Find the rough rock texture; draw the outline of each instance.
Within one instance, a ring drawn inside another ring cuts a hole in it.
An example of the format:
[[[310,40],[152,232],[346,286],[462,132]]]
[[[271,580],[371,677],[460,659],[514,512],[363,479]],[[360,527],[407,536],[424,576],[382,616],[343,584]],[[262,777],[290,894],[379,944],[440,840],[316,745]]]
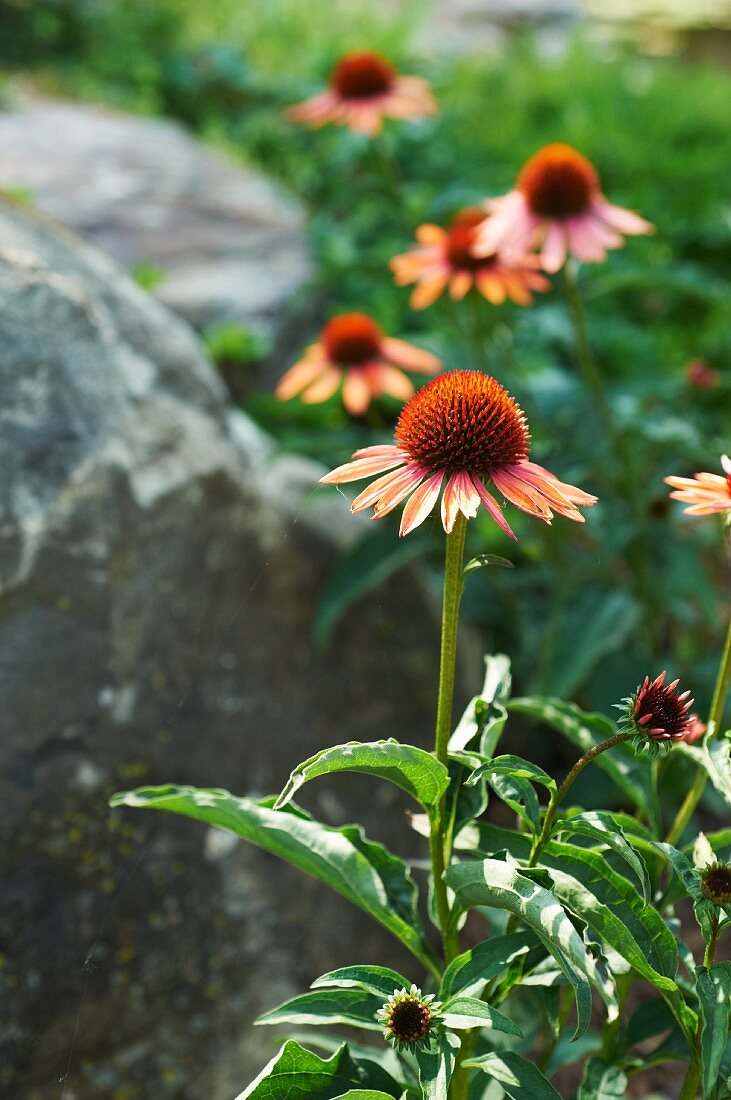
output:
[[[124,277],[111,262],[38,217],[0,204],[0,586],[0,688],[4,729],[0,747],[0,983],[0,1094],[31,1100],[57,1100],[66,1074],[65,1100],[193,1098],[230,1100],[268,1057],[272,1036],[249,1028],[253,1015],[304,986],[325,969],[355,961],[387,961],[421,977],[374,923],[276,859],[193,823],[167,815],[106,809],[114,789],[169,780],[226,786],[240,793],[278,790],[291,766],[325,744],[399,734],[427,744],[432,715],[436,629],[418,586],[404,573],[351,613],[328,652],[314,651],[307,626],[342,530],[352,537],[354,525],[337,493],[310,491],[319,471],[298,459],[272,456],[269,444],[240,414],[228,411],[221,385],[186,327]],[[421,842],[405,827],[402,798],[387,785],[347,778],[314,784],[305,802],[332,823],[362,817],[371,835],[404,852],[421,852]]]
[[[200,330],[219,322],[239,323],[266,337],[280,360],[301,346],[290,347],[291,331],[305,308],[299,293],[310,272],[302,210],[260,175],[234,165],[207,149],[177,124],[125,115],[91,105],[35,98],[20,100],[14,109],[0,114],[0,188],[27,188],[35,205],[128,267],[148,263],[163,276],[155,295]]]

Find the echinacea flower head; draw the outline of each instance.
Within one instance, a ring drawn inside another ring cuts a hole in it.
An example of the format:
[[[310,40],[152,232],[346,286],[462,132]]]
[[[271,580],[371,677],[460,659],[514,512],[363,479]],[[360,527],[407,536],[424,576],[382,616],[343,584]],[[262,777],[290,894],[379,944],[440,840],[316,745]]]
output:
[[[701,894],[715,906],[723,906],[731,904],[731,865],[717,862],[708,866],[701,872],[700,885]]]
[[[538,272],[539,262],[535,256],[505,258],[496,253],[478,257],[473,250],[480,228],[487,219],[485,211],[470,206],[458,212],[445,229],[433,224],[422,224],[416,231],[417,247],[393,258],[390,265],[398,286],[416,284],[409,301],[413,309],[423,309],[432,304],[447,288],[452,300],[461,300],[473,287],[492,304],[499,305],[509,298],[520,305],[531,305],[533,291],[550,290],[550,283]]]
[[[668,495],[672,498],[691,505],[683,510],[686,514],[703,516],[726,512],[731,512],[731,460],[727,455],[723,455],[720,462],[725,476],[707,472],[699,472],[692,478],[669,476],[663,479],[676,490]]]
[[[373,137],[380,132],[384,117],[401,119],[426,117],[436,113],[436,106],[427,81],[415,76],[402,76],[388,60],[376,52],[360,51],[344,55],[334,67],[330,75],[327,90],[289,109],[289,119],[317,128],[331,122],[345,126],[354,131]]]
[[[373,319],[362,313],[345,313],[335,317],[325,325],[318,341],[308,347],[303,357],[286,372],[276,387],[276,396],[283,401],[299,395],[304,403],[318,403],[329,399],[337,390],[342,380],[342,396],[345,407],[352,416],[362,415],[368,408],[372,399],[385,393],[403,401],[414,393],[413,384],[403,370],[434,375],[442,366],[435,356],[404,341],[387,337]]]
[[[617,705],[623,714],[618,724],[622,729],[635,734],[638,748],[650,748],[669,745],[674,742],[690,740],[697,727],[697,716],[688,713],[694,702],[688,690],[677,692],[679,679],[666,683],[666,672],[664,671],[653,680],[647,675],[634,694]]]
[[[721,382],[721,378],[718,372],[711,367],[707,362],[701,359],[694,359],[687,363],[685,369],[685,375],[689,384],[698,389],[707,390],[717,389]]]
[[[456,371],[441,374],[421,388],[404,406],[396,426],[394,444],[368,447],[355,452],[352,460],[320,479],[325,484],[340,484],[380,474],[350,505],[353,513],[374,506],[374,519],[383,517],[407,498],[399,533],[404,536],[424,521],[434,508],[444,484],[440,514],[445,532],[451,533],[459,513],[473,519],[482,503],[507,536],[515,537],[498,503],[484,483],[491,479],[497,491],[523,511],[550,523],[555,512],[577,522],[585,521],[577,507],[595,504],[597,498],[561,481],[546,469],[528,460],[530,433],[524,413],[509,392],[492,377],[477,371]]]
[[[431,1041],[438,1025],[441,1004],[435,1000],[433,994],[424,996],[419,988],[412,984],[409,989],[394,990],[393,994],[376,1014],[376,1019],[383,1025],[385,1039],[395,1045],[397,1049],[411,1048],[426,1045]]]
[[[602,193],[598,173],[590,161],[570,146],[562,143],[554,143],[545,146],[527,161],[519,174],[515,188],[504,196],[487,201],[486,209],[492,215],[481,229],[476,246],[477,253],[515,252],[521,255],[537,247],[544,271],[554,273],[561,269],[569,255],[582,262],[600,262],[606,259],[606,250],[622,247],[624,235],[646,234],[653,231],[652,225],[633,212],[610,203]]]

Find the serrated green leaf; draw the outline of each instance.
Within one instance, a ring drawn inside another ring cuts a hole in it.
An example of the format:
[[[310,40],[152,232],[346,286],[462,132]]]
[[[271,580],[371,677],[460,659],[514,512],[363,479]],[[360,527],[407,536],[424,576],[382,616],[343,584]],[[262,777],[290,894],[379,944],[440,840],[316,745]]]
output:
[[[486,669],[483,686],[479,694],[471,700],[450,738],[448,751],[455,752],[465,749],[471,744],[486,756],[492,756],[507,719],[506,703],[510,695],[511,687],[510,659],[502,654],[484,656]]]
[[[317,978],[311,985],[311,989],[326,988],[354,988],[364,990],[384,999],[390,998],[394,991],[409,987],[411,983],[397,972],[385,967],[362,965],[354,965],[331,971]]]
[[[516,959],[524,957],[539,941],[533,933],[527,930],[497,936],[480,944],[459,956],[451,962],[444,973],[439,995],[440,999],[447,998],[454,994],[479,995],[488,981],[504,972]]]
[[[475,1027],[487,1027],[493,1030],[511,1034],[522,1038],[523,1034],[520,1028],[510,1019],[484,1001],[474,998],[457,994],[443,1004],[441,1013],[447,1027],[459,1030]]]
[[[350,1025],[374,1031],[382,1030],[375,1017],[383,1002],[383,998],[361,989],[351,988],[347,989],[325,989],[315,990],[295,997],[259,1016],[255,1022],[258,1025],[277,1025],[288,1023],[299,1025]]]
[[[372,916],[407,946],[418,959],[435,974],[438,970],[433,954],[425,939],[416,907],[416,887],[404,863],[381,845],[367,839],[359,826],[329,827],[313,820],[299,810],[273,810],[264,799],[260,802],[234,796],[227,791],[168,785],[115,794],[110,805],[162,810],[184,815],[231,832],[280,857],[324,883]]]
[[[703,1098],[710,1097],[715,1089],[729,1034],[731,1019],[729,1006],[731,1005],[731,961],[725,961],[708,968],[704,966],[698,967],[696,978],[696,988],[699,1000],[703,1023],[701,1034],[701,1048],[703,1067]]]
[[[566,833],[582,835],[598,841],[615,852],[631,867],[639,881],[645,903],[650,900],[652,889],[650,878],[645,862],[630,844],[616,816],[609,813],[597,811],[588,811],[567,818],[563,818],[556,822],[553,830],[554,834]]]
[[[561,1100],[560,1095],[540,1070],[533,1064],[514,1052],[504,1051],[489,1053],[478,1058],[465,1061],[464,1065],[482,1070],[499,1083],[510,1100]]]
[[[581,938],[555,895],[519,873],[517,869],[502,861],[487,859],[480,862],[466,862],[454,865],[446,871],[445,880],[454,892],[457,907],[463,909],[486,906],[508,910],[531,927],[553,956],[573,987],[577,1007],[578,1021],[575,1037],[584,1034],[588,1027],[591,1013],[591,997],[589,978],[593,973],[593,966]]]
[[[363,1084],[361,1072],[344,1045],[328,1059],[323,1059],[291,1040],[286,1042],[253,1082],[237,1096],[236,1100],[302,1100],[303,1096],[310,1100],[329,1100]]]
[[[457,1051],[460,1044],[456,1036],[449,1032],[441,1034],[430,1049],[418,1048],[413,1052],[418,1068],[420,1085],[422,1090],[423,1100],[447,1100]]]
[[[339,772],[353,772],[375,776],[389,781],[410,795],[430,813],[439,805],[448,787],[449,779],[447,768],[431,753],[417,747],[401,744],[394,739],[381,741],[368,743],[352,742],[322,750],[295,768],[273,808],[280,809],[289,802],[300,787],[316,777]]]
[[[593,1057],[587,1060],[584,1071],[584,1076],[577,1095],[577,1100],[622,1100],[626,1097],[627,1077],[621,1067],[609,1065],[600,1058]]]
[[[507,708],[509,712],[528,714],[561,733],[583,753],[616,733],[616,726],[610,719],[600,713],[586,713],[574,704],[555,698],[530,697],[510,700]],[[609,752],[599,754],[595,761],[596,765],[606,771],[621,791],[632,803],[647,812],[653,803],[648,762],[637,757],[633,749],[626,743],[617,745]]]

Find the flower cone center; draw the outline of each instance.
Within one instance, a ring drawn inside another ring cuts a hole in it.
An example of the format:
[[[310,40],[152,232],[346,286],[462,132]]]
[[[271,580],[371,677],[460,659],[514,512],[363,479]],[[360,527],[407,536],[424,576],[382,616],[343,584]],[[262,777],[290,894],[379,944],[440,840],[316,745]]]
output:
[[[634,708],[634,715],[637,722],[649,715],[651,719],[642,725],[650,736],[653,729],[662,729],[666,737],[677,738],[684,732],[688,724],[687,705],[678,698],[677,694],[666,687],[652,683],[641,691]]]
[[[419,1001],[407,999],[395,1004],[391,1011],[389,1023],[390,1030],[395,1039],[404,1043],[413,1042],[422,1038],[428,1033],[431,1020],[430,1008]]]
[[[702,887],[704,895],[719,904],[731,901],[731,867],[719,865],[707,870],[702,877]]]
[[[447,257],[452,267],[469,270],[475,270],[485,266],[492,262],[493,257],[474,257],[472,250],[476,241],[478,227],[485,221],[486,216],[484,212],[476,208],[466,208],[454,216],[448,228],[447,251]]]
[[[330,85],[343,97],[349,99],[363,99],[386,93],[392,87],[396,73],[395,69],[387,60],[377,53],[364,51],[347,55],[337,63],[331,74]]]
[[[570,146],[556,143],[546,146],[527,161],[520,173],[517,186],[524,196],[532,212],[541,216],[560,217],[578,214],[586,210],[593,195],[599,192],[599,179],[596,171],[589,161]]]
[[[333,362],[348,366],[358,365],[370,361],[379,354],[382,340],[382,333],[378,325],[367,315],[358,313],[349,313],[333,318],[324,328],[322,337],[328,356]]]
[[[462,471],[485,476],[527,457],[529,448],[529,431],[522,410],[508,392],[494,378],[476,371],[455,371],[438,376],[418,391],[404,407],[397,423],[395,435],[397,444],[416,461],[433,471],[450,473]]]

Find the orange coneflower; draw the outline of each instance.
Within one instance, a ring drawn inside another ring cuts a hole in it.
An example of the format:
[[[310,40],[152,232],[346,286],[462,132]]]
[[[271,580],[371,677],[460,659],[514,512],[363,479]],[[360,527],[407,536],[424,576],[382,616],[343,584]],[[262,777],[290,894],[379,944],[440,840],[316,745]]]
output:
[[[287,115],[293,120],[317,128],[331,122],[347,126],[352,130],[372,137],[380,132],[384,117],[402,118],[417,118],[435,114],[437,109],[427,81],[418,77],[400,75],[392,64],[380,54],[369,51],[360,51],[344,55],[333,68],[326,91],[290,108]]]
[[[378,479],[356,498],[350,509],[355,512],[374,505],[374,518],[381,518],[409,496],[402,516],[400,534],[405,535],[424,521],[434,508],[444,483],[441,512],[444,531],[452,532],[458,513],[473,519],[481,502],[506,534],[515,539],[499,505],[484,484],[489,478],[501,494],[525,512],[550,523],[555,512],[580,523],[584,518],[575,506],[595,504],[597,498],[561,481],[548,471],[529,460],[529,431],[525,416],[509,392],[494,379],[478,371],[456,371],[439,375],[420,389],[403,408],[396,427],[394,444],[368,447],[355,452],[353,460],[320,479],[323,483],[340,484],[379,474]]]
[[[338,315],[325,325],[318,341],[308,347],[303,357],[286,372],[277,385],[276,396],[284,401],[299,394],[304,403],[319,403],[331,397],[343,381],[343,402],[350,415],[362,415],[368,408],[372,399],[385,393],[405,401],[415,390],[404,369],[420,373],[435,374],[440,368],[440,361],[433,355],[402,340],[386,337],[375,321],[366,314],[354,312]]]
[[[623,235],[651,233],[654,227],[635,213],[610,203],[602,193],[598,173],[590,161],[567,144],[556,143],[545,146],[526,162],[519,175],[515,189],[503,196],[486,202],[486,209],[492,215],[481,230],[476,247],[477,252],[513,251],[521,254],[537,247],[546,272],[558,272],[570,254],[581,262],[598,262],[606,259],[606,250],[623,246]]]
[[[430,306],[448,286],[450,295],[455,300],[462,299],[473,286],[492,304],[502,304],[508,297],[520,305],[529,305],[532,301],[531,290],[544,291],[550,288],[548,281],[538,272],[539,262],[535,256],[506,258],[497,253],[477,257],[473,250],[480,228],[489,216],[484,211],[471,206],[458,212],[445,229],[433,224],[421,225],[416,231],[417,247],[392,259],[391,266],[398,286],[417,284],[410,298],[410,304],[415,310]]]
[[[723,455],[720,462],[726,476],[705,472],[698,472],[694,478],[671,476],[664,478],[665,482],[673,487],[676,491],[669,494],[671,498],[686,502],[691,506],[683,510],[690,515],[709,515],[731,510],[731,460],[727,455]]]

